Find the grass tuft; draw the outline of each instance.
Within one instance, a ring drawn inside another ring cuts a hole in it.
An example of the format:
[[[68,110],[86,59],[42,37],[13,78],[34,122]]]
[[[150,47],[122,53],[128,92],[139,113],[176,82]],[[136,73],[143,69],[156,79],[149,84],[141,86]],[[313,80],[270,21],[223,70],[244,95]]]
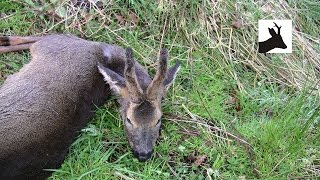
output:
[[[97,108],[95,117],[81,132],[70,148],[69,155],[60,169],[48,169],[54,172],[50,179],[258,179],[315,179],[320,177],[319,110],[320,97],[319,72],[320,66],[319,62],[320,42],[319,18],[320,6],[319,2],[310,0],[298,1],[257,1],[253,2],[228,0],[224,1],[170,1],[160,0],[155,2],[139,1],[54,0],[46,1],[24,0],[0,1],[0,35],[43,35],[55,33],[70,33],[89,40],[100,41],[125,47],[132,47],[136,58],[150,72],[154,74],[156,65],[157,55],[161,47],[166,47],[169,51],[171,65],[178,60],[182,62],[182,67],[174,84],[163,103],[163,128],[152,159],[142,164],[133,156],[126,139],[116,103],[112,97],[104,106]],[[257,54],[257,28],[259,19],[293,19],[293,54]],[[26,51],[22,53],[10,53],[0,56],[0,83],[27,63],[30,57]]]

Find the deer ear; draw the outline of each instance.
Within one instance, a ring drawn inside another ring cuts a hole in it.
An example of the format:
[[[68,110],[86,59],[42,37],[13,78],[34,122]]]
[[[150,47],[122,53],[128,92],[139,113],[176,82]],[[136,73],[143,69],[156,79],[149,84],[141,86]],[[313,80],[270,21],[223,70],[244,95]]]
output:
[[[272,28],[268,28],[269,32],[271,35],[272,36],[273,36],[277,35],[274,29]]]
[[[178,71],[180,70],[181,63],[179,62],[177,62],[173,67],[169,68],[166,74],[166,78],[163,83],[164,83],[165,89],[168,90],[170,86],[171,86],[175,79]]]
[[[121,94],[121,90],[125,88],[126,87],[125,83],[125,79],[120,75],[113,71],[103,66],[99,62],[98,67],[98,69],[101,74],[103,75],[104,79],[109,85],[111,89],[115,95],[119,95]]]

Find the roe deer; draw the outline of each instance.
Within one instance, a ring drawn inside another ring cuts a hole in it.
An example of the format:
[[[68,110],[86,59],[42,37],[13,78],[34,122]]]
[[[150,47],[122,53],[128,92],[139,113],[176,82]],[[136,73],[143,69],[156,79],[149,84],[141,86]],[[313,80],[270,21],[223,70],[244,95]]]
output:
[[[277,34],[273,28],[268,28],[269,32],[272,37],[265,41],[261,42],[259,42],[259,47],[258,52],[261,53],[266,53],[271,50],[275,48],[279,48],[286,49],[287,47],[283,40],[281,35],[280,32],[281,26],[279,27],[274,21],[274,23],[278,30],[278,32]]]
[[[173,81],[180,66],[178,63],[167,71],[167,50],[161,50],[160,65],[153,81],[140,64],[134,61],[130,49],[125,50],[120,47],[97,42],[87,41],[76,37],[63,35],[51,35],[40,38],[2,37],[0,41],[2,45],[17,44],[9,47],[0,46],[0,53],[15,50],[30,48],[32,57],[30,62],[23,67],[20,71],[8,77],[0,89],[0,179],[44,179],[52,173],[43,169],[58,169],[64,159],[69,147],[81,128],[85,126],[92,116],[96,105],[100,106],[111,91],[119,96],[120,110],[129,142],[139,160],[144,161],[150,158],[153,147],[159,132],[161,112],[161,99],[169,86]],[[103,76],[108,85],[103,81]]]

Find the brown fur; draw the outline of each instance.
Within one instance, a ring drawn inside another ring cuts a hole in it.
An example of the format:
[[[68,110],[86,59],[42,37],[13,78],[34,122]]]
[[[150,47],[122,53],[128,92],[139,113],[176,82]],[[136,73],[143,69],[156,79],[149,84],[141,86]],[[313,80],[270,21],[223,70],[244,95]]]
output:
[[[100,43],[87,41],[70,36],[55,35],[48,36],[37,42],[31,48],[32,60],[17,73],[8,77],[8,78],[0,88],[0,179],[43,179],[52,173],[42,169],[53,169],[58,168],[63,161],[69,146],[80,130],[90,119],[93,114],[96,105],[101,105],[110,92],[108,87],[103,80],[97,69],[96,65],[100,61],[116,72],[122,72],[124,68],[124,62],[121,62],[125,56],[123,49],[118,47]],[[108,65],[117,63],[123,66],[108,66]]]
[[[162,51],[158,71],[153,82],[141,65],[133,60],[132,51],[126,54],[123,48],[102,43],[86,41],[72,36],[55,35],[42,38],[31,47],[32,60],[17,73],[9,77],[0,88],[0,179],[43,179],[52,173],[42,169],[56,169],[61,165],[70,145],[80,129],[88,122],[93,113],[95,105],[101,105],[110,91],[103,81],[102,77],[97,70],[97,66],[114,93],[118,96],[118,100],[120,104],[120,110],[129,142],[139,160],[144,161],[151,157],[153,147],[159,135],[161,112],[161,100],[168,88],[172,83],[180,66],[179,62],[167,71],[167,50]],[[31,39],[16,39],[20,41],[13,50],[19,50],[18,46]]]

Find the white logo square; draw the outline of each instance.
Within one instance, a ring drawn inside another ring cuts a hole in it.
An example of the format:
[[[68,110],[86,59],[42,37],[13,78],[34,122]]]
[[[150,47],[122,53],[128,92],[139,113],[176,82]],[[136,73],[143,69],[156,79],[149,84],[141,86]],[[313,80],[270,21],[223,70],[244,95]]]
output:
[[[290,20],[259,20],[258,28],[259,37],[258,35],[259,47],[259,53],[292,53],[292,21]]]

